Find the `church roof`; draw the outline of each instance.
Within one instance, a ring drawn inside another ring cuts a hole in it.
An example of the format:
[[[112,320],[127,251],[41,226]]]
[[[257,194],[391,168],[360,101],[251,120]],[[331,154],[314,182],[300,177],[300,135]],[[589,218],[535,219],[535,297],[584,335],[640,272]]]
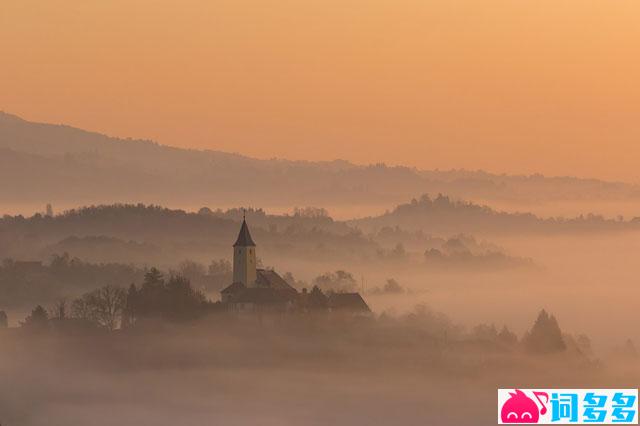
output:
[[[260,305],[263,304],[285,304],[290,299],[283,292],[270,288],[248,288],[243,291],[234,299],[234,303],[252,303]]]
[[[287,283],[279,274],[272,270],[264,269],[257,269],[256,287],[261,288],[270,288],[279,291],[287,293],[297,294],[297,290]]]
[[[246,288],[244,284],[240,282],[235,282],[233,283],[222,290],[221,289],[221,293],[225,294],[229,293],[233,294],[234,293],[238,293]]]
[[[246,247],[249,246],[257,246],[253,241],[251,236],[249,230],[246,220],[243,220],[240,231],[237,239],[233,247],[240,246]]]
[[[255,287],[247,287],[238,281],[221,290],[221,294],[227,294],[233,297],[232,303],[245,303],[249,302],[258,304],[263,303],[279,303],[294,300],[298,295],[297,290],[291,286],[278,274],[273,270],[257,269],[257,278],[255,283]]]

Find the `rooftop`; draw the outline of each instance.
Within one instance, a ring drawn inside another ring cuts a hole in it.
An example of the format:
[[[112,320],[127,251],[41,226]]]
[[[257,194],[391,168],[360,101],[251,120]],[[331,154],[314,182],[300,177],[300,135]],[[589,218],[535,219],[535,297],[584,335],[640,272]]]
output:
[[[334,310],[346,310],[353,311],[370,312],[370,309],[362,297],[359,293],[331,293],[328,299],[329,307]]]

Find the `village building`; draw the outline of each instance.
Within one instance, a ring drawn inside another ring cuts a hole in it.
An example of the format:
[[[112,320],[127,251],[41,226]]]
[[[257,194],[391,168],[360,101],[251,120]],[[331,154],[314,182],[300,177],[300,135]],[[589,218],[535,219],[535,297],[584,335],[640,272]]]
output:
[[[277,312],[323,310],[330,312],[356,314],[367,314],[371,312],[367,304],[359,293],[331,293],[327,296],[317,289],[311,292],[304,289],[300,292],[288,283],[274,270],[257,268],[256,247],[251,235],[245,218],[243,218],[239,234],[233,246],[233,282],[221,291],[221,302],[228,306],[230,310],[240,312],[253,312],[260,311]]]

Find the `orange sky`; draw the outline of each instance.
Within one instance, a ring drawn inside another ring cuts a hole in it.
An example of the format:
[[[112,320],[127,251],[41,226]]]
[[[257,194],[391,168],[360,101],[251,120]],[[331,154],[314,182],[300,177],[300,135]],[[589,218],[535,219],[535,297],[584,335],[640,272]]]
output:
[[[535,0],[338,0],[2,0],[0,11],[0,109],[31,120],[64,123],[113,135],[148,138],[170,145],[218,149],[267,158],[320,159],[344,158],[358,162],[402,163],[427,168],[482,168],[497,172],[567,174],[640,181],[640,3],[636,0]]]

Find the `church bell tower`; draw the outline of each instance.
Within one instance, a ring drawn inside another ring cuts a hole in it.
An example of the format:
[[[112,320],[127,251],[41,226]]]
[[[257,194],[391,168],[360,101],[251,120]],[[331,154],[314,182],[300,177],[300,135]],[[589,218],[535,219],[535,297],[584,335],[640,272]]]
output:
[[[252,239],[243,213],[243,220],[237,240],[234,245],[233,274],[233,283],[239,282],[243,284],[247,287],[254,287],[257,278],[256,267],[256,261],[255,244]]]

